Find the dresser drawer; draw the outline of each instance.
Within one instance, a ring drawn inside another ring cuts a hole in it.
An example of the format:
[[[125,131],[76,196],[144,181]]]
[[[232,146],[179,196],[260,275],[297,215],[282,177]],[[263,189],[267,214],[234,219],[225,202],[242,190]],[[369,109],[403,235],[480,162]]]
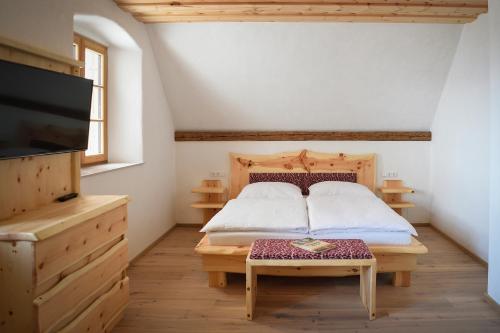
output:
[[[62,333],[78,333],[82,332],[95,333],[109,332],[116,321],[115,319],[124,309],[128,303],[129,293],[129,279],[127,277],[118,282],[106,293],[100,297],[74,320],[60,331]]]
[[[51,278],[36,286],[34,293],[35,298],[45,293],[54,287],[66,277],[70,275],[84,267],[103,255],[120,242],[123,241],[124,237],[119,237],[107,243],[103,246],[97,250],[86,256],[82,258],[78,261]]]
[[[74,318],[100,296],[109,290],[110,287],[123,278],[124,271],[128,264],[127,243],[129,242],[125,239],[98,258],[86,266],[68,276],[47,292],[34,300],[35,310],[35,315],[37,319],[37,332],[53,332],[55,328],[60,328]]]
[[[69,229],[45,240],[38,242],[35,248],[35,283],[38,285],[57,275],[65,269],[109,242],[119,237],[125,233],[127,229],[127,209],[125,204]]]

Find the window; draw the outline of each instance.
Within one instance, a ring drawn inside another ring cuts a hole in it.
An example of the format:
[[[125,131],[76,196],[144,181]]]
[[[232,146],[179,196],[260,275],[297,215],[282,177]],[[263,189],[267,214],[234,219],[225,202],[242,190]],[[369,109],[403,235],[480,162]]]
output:
[[[84,68],[82,68],[80,75],[85,78],[93,80],[93,88],[91,110],[88,148],[84,153],[83,151],[81,160],[83,165],[102,163],[106,163],[108,154],[107,125],[107,47],[80,35],[75,34],[73,45],[73,54],[75,59],[84,62]]]

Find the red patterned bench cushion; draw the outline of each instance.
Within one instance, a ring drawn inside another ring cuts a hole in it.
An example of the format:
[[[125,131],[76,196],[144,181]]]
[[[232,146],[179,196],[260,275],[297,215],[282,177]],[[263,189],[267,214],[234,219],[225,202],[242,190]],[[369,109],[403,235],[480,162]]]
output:
[[[258,239],[253,244],[250,256],[250,259],[266,259],[277,260],[281,259],[285,260],[304,259],[371,259],[372,255],[366,244],[361,239],[324,239],[324,241],[336,244],[336,248],[318,253],[314,253],[295,247],[290,244],[293,240],[279,239]]]
[[[284,182],[293,184],[297,186],[301,189],[303,195],[308,195],[308,188],[315,183],[326,181],[340,181],[357,183],[357,177],[356,173],[249,173],[249,182],[250,184],[258,182]]]

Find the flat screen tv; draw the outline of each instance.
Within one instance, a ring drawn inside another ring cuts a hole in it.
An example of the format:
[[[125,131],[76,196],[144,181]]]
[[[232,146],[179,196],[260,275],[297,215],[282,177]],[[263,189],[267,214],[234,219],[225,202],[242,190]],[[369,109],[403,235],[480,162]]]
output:
[[[28,156],[87,150],[92,92],[92,80],[4,61],[0,61],[0,159],[18,158]]]

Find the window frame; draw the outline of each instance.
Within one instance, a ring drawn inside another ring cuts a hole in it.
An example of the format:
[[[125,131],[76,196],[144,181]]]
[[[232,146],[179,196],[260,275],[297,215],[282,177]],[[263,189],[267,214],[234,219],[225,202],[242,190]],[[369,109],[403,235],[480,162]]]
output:
[[[96,122],[97,121],[102,122],[103,130],[103,153],[96,155],[86,156],[85,151],[81,151],[81,165],[90,165],[108,163],[108,106],[107,108],[108,101],[107,97],[108,93],[108,50],[106,46],[86,37],[76,33],[74,34],[73,44],[77,45],[78,60],[85,63],[85,49],[89,49],[103,55],[103,70],[102,85],[93,84],[93,87],[101,87],[103,95],[102,110],[102,121],[98,120],[90,120]],[[80,69],[80,76],[85,78],[85,64],[84,67]]]

